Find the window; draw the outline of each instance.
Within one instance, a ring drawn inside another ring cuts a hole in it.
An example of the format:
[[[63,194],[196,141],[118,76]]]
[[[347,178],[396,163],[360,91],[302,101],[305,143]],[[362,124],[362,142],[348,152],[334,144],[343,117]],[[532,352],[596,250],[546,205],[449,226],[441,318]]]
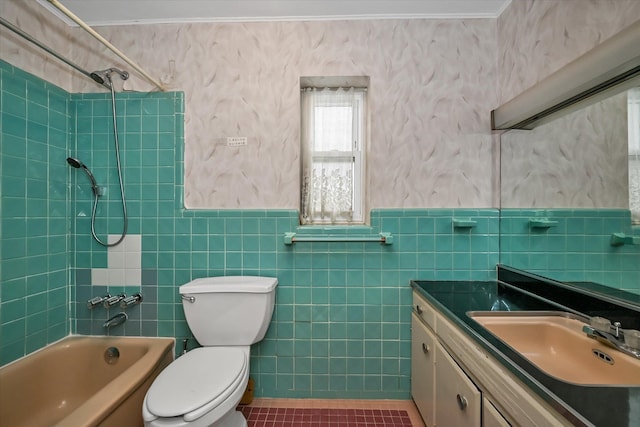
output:
[[[301,224],[364,224],[364,182],[366,95],[366,89],[361,87],[328,87],[320,88],[303,86],[301,92],[302,133],[301,142],[302,161],[301,204]]]
[[[629,202],[632,218],[634,224],[640,224],[640,88],[635,88],[628,91],[628,122],[629,136],[628,140],[629,152]]]

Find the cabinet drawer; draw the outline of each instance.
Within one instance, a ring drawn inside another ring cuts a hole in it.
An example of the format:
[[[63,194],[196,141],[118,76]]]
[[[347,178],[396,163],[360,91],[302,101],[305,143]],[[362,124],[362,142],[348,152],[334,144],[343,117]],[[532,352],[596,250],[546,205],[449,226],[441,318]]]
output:
[[[430,327],[435,331],[436,329],[436,316],[435,311],[432,307],[418,292],[414,291],[413,294],[413,312]]]

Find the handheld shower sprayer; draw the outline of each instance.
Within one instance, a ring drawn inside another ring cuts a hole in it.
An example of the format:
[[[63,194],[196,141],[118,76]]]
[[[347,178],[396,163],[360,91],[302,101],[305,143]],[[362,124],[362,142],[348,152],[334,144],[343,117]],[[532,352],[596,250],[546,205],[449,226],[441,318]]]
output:
[[[98,197],[101,195],[99,190],[100,190],[96,180],[94,176],[87,166],[83,164],[80,160],[72,157],[68,157],[67,160],[68,164],[73,167],[79,169],[83,169],[86,174],[91,182],[94,196]]]

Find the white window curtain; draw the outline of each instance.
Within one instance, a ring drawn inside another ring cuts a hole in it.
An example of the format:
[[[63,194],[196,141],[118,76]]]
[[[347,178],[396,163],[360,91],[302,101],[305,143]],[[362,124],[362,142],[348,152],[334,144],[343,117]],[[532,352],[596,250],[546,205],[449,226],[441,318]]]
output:
[[[635,224],[640,224],[640,88],[635,88],[628,91],[628,124],[629,168],[629,201],[632,219]]]
[[[301,94],[302,118],[302,132],[301,145],[302,157],[301,224],[346,223],[362,221],[361,208],[358,201],[361,176],[361,117],[363,91],[352,88],[304,88]]]

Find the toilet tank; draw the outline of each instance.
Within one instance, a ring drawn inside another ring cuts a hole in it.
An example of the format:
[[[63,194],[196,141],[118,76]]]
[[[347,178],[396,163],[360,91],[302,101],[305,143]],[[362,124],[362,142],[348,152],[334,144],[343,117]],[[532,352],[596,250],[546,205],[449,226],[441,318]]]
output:
[[[276,278],[252,276],[226,276],[196,279],[179,287],[187,322],[192,333],[202,346],[211,346],[250,345],[263,339],[270,323],[275,303],[275,290],[278,282]]]

